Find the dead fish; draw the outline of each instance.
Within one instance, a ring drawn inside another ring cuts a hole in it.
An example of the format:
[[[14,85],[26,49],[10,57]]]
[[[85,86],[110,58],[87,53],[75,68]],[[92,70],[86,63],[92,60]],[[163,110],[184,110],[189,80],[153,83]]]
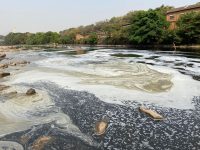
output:
[[[145,113],[151,116],[153,119],[158,120],[162,120],[165,118],[163,116],[159,114],[155,111],[150,109],[147,109],[143,107],[139,107],[139,109],[140,111]]]

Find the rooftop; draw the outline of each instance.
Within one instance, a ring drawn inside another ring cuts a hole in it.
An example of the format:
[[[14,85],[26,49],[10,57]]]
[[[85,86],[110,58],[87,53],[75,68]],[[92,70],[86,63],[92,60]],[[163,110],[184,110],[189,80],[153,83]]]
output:
[[[176,8],[173,9],[167,12],[167,14],[181,11],[194,9],[199,8],[200,8],[200,4],[196,4],[194,5],[190,5],[182,7]]]

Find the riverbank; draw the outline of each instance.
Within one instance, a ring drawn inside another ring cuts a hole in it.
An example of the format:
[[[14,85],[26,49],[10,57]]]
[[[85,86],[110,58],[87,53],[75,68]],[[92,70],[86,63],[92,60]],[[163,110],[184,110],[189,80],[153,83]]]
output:
[[[123,48],[128,49],[134,48],[140,50],[146,49],[159,50],[170,50],[174,51],[174,49],[175,49],[173,45],[92,45],[74,44],[68,44],[64,45],[56,44],[49,44],[47,45],[22,45],[4,46],[0,46],[0,52],[20,51],[23,50],[38,50],[50,48],[67,48],[82,47],[89,47],[106,48],[114,48],[119,49]],[[185,51],[195,51],[200,52],[200,45],[177,45],[176,48],[176,50]]]

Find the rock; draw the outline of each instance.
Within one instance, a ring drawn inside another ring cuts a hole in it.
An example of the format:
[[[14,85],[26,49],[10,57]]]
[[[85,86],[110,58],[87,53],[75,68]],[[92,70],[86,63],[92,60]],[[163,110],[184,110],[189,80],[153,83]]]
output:
[[[5,58],[6,56],[6,54],[0,54],[0,58]]]
[[[33,88],[29,89],[26,93],[26,95],[30,95],[28,96],[32,95],[36,94],[36,93],[35,89],[31,89]]]
[[[10,66],[14,66],[21,65],[22,66],[23,64],[23,66],[30,63],[30,62],[23,60],[24,61],[11,62],[9,64]]]
[[[40,137],[33,143],[32,150],[40,150],[44,149],[45,144],[49,143],[52,139],[50,136],[44,136]]]
[[[97,122],[95,126],[95,129],[96,135],[103,135],[105,133],[108,126],[108,122],[106,120],[102,120],[102,121]]]
[[[0,68],[3,69],[8,68],[8,64],[0,64]]]
[[[9,64],[11,65],[9,66],[16,66],[17,64],[13,62]]]
[[[9,86],[4,85],[0,85],[0,91],[1,91],[5,90],[9,88]]]
[[[7,77],[5,76],[10,76],[10,73],[2,72],[0,72],[0,78]]]
[[[30,62],[23,60],[23,61],[12,62],[11,61],[10,66],[23,65],[31,63]]]
[[[152,110],[144,108],[145,107],[140,107],[139,109],[140,111],[145,113],[151,116],[153,119],[158,120],[162,120],[165,118],[156,112]]]

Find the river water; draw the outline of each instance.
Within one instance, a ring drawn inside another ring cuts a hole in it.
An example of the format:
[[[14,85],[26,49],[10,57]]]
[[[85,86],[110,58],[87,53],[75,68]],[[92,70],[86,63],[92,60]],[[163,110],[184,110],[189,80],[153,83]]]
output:
[[[47,136],[51,138],[50,142],[46,142],[41,149],[146,149],[169,149],[196,150],[200,149],[200,55],[198,52],[162,51],[123,49],[112,49],[84,47],[80,48],[51,49],[35,51],[28,50],[9,54],[10,58],[18,60],[28,60],[32,64],[17,69],[10,68],[7,70],[12,72],[12,75],[2,81],[4,84],[11,85],[11,88],[1,93],[0,100],[0,149],[10,144],[10,147],[19,147],[22,149],[39,149],[34,147],[36,141],[42,137]],[[104,136],[98,137],[94,132],[95,123],[105,117],[109,119],[109,125]],[[156,121],[137,110],[141,105],[155,110],[166,118],[162,121]],[[23,94],[29,87],[36,88],[37,95],[28,97]],[[8,93],[14,91],[18,91],[17,95],[9,95]]]

